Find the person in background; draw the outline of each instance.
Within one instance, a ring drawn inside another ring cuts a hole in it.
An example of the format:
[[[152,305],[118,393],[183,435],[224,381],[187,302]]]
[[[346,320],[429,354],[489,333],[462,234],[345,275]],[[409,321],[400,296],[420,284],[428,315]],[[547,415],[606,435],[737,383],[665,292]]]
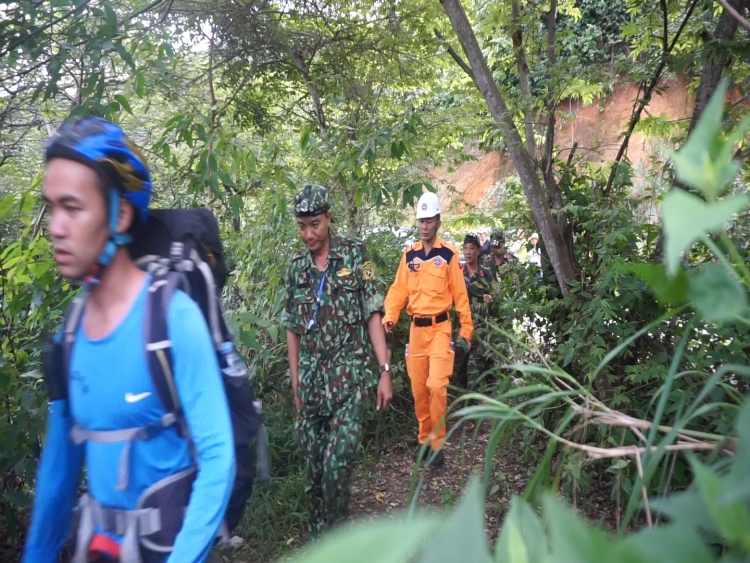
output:
[[[491,253],[490,241],[487,236],[485,231],[483,229],[479,234],[480,247],[479,256],[481,258]]]
[[[516,257],[519,262],[523,263],[527,261],[527,256],[526,239],[524,238],[525,230],[518,230],[518,237],[515,242],[511,245],[510,249],[510,253]]]
[[[436,468],[444,464],[442,445],[446,434],[445,419],[447,407],[447,391],[455,360],[455,351],[451,337],[450,310],[454,305],[460,321],[460,337],[465,349],[469,349],[474,328],[471,315],[467,290],[459,264],[459,254],[456,249],[437,236],[441,223],[441,207],[437,194],[429,192],[422,195],[418,201],[416,217],[418,221],[420,240],[403,254],[395,279],[386,296],[384,324],[387,332],[391,332],[407,302],[407,313],[412,316],[409,341],[406,352],[406,365],[415,402],[415,410],[419,425],[419,444],[429,444],[435,454],[432,463]],[[414,453],[417,460],[421,447]]]
[[[493,303],[492,290],[492,285],[495,280],[491,271],[479,263],[480,244],[478,238],[472,234],[467,234],[464,239],[464,254],[466,262],[463,268],[463,273],[469,297],[472,317],[475,327],[472,343],[466,362],[467,376],[467,388],[473,391],[477,390],[482,376],[490,367],[487,355],[485,341],[488,336],[487,323],[489,319],[489,306]]]
[[[536,267],[541,268],[541,253],[537,245],[538,245],[539,237],[538,233],[534,232],[531,236],[529,240],[532,246],[532,247],[528,252],[528,262],[535,265]]]
[[[502,268],[505,265],[518,263],[518,259],[510,253],[506,247],[506,242],[505,233],[500,229],[495,229],[491,232],[490,241],[492,251],[491,255],[485,257],[484,262],[484,266],[488,268],[492,273],[495,279],[499,281]]]
[[[364,400],[369,389],[377,385],[376,409],[383,411],[392,399],[391,372],[382,322],[383,299],[375,284],[376,271],[368,251],[361,240],[337,234],[329,227],[333,221],[327,189],[317,185],[307,185],[294,197],[294,209],[300,236],[306,248],[293,257],[286,275],[286,303],[281,322],[287,330],[288,354],[295,405],[298,412],[295,428],[300,448],[306,461],[307,481],[306,494],[309,504],[311,534],[316,537],[347,516],[350,494],[350,478],[361,440]],[[380,366],[379,373],[372,366],[373,350]]]

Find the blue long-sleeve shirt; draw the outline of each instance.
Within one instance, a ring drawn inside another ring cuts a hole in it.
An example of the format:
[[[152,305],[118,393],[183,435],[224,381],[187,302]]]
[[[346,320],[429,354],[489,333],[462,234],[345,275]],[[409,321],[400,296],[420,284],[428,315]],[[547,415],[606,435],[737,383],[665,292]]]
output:
[[[70,409],[61,400],[50,403],[47,435],[37,477],[36,493],[31,526],[24,553],[23,563],[54,563],[69,531],[82,460],[86,462],[89,493],[102,505],[122,509],[134,509],[142,493],[156,482],[190,466],[192,462],[187,441],[179,436],[174,427],[167,428],[148,441],[135,440],[131,445],[128,486],[118,491],[118,472],[123,442],[103,443],[89,442],[77,447],[70,439],[69,432],[74,420],[85,429],[102,431],[146,426],[160,419],[164,412],[148,369],[143,331],[149,277],[129,314],[109,335],[100,340],[90,340],[80,326],[71,360],[69,393]],[[234,480],[235,465],[231,422],[216,355],[205,321],[197,305],[184,293],[176,292],[169,306],[168,327],[172,348],[175,384],[195,448],[198,469],[184,522],[167,563],[201,563],[206,560],[223,517]]]

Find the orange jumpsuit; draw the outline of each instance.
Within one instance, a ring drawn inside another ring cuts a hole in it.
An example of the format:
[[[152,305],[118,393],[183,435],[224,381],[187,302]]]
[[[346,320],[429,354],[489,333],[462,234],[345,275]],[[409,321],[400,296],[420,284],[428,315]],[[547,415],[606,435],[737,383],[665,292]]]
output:
[[[406,354],[406,365],[410,380],[415,403],[416,416],[419,423],[419,441],[422,445],[429,437],[432,449],[439,449],[445,437],[446,429],[444,420],[447,408],[447,389],[453,370],[455,352],[451,345],[451,323],[447,315],[454,304],[460,321],[460,336],[470,341],[474,330],[465,280],[460,269],[458,250],[437,237],[434,246],[427,255],[420,241],[406,251],[402,257],[395,280],[390,288],[385,301],[385,316],[382,323],[396,323],[408,298],[407,313],[413,317]],[[429,323],[431,318],[430,326],[417,326]]]

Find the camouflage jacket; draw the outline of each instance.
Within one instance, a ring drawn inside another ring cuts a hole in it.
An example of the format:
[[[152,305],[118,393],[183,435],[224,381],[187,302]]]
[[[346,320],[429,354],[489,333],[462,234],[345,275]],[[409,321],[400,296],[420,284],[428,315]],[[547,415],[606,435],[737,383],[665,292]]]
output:
[[[482,319],[490,315],[489,305],[484,302],[484,295],[488,294],[492,294],[492,286],[496,278],[490,269],[480,264],[473,276],[469,274],[468,266],[464,263],[462,270],[466,284],[469,297],[472,316],[478,329]]]
[[[488,269],[492,274],[494,280],[498,280],[503,269],[503,266],[518,264],[518,259],[509,252],[506,252],[501,263],[497,264],[492,253],[484,257],[484,259],[481,265]]]
[[[335,402],[345,397],[347,391],[375,385],[379,379],[367,328],[367,321],[373,313],[383,313],[383,296],[378,292],[375,282],[375,269],[364,243],[357,239],[339,236],[331,231],[329,255],[325,272],[320,272],[316,267],[311,253],[305,249],[293,257],[286,275],[286,302],[281,323],[293,333],[300,335],[299,386],[300,399],[307,405]],[[320,290],[320,304],[316,306]]]

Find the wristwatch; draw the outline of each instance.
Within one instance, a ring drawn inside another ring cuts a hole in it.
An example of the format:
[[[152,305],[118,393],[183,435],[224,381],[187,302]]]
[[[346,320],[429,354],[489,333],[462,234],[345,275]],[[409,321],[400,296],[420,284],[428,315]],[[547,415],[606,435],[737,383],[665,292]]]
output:
[[[390,364],[387,363],[380,366],[380,373],[391,372],[391,368]]]

